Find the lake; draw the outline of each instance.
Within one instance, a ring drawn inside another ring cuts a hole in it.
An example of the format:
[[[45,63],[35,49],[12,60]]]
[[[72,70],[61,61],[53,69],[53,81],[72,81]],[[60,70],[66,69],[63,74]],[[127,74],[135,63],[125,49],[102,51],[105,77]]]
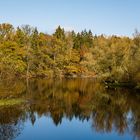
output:
[[[113,89],[106,89],[104,85],[97,81],[93,79],[63,79],[59,80],[47,79],[32,79],[27,84],[26,80],[6,80],[0,82],[0,99],[5,99],[10,100],[11,98],[17,100],[22,98],[25,102],[15,105],[10,105],[0,106],[0,140],[91,140],[95,139],[100,140],[140,140],[140,94],[135,91],[130,90],[121,88]]]

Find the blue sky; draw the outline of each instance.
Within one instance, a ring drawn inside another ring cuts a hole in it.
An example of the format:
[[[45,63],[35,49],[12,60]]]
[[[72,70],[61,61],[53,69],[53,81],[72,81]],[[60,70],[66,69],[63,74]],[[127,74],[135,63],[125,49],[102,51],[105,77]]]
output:
[[[0,0],[0,23],[7,22],[12,24],[15,26],[26,24],[30,24],[30,25],[38,27],[39,30],[48,33],[52,33],[59,24],[67,30],[73,29],[76,31],[80,31],[83,29],[91,29],[94,34],[102,34],[110,35],[114,34],[119,35],[124,35],[131,36],[136,28],[140,31],[140,0]]]

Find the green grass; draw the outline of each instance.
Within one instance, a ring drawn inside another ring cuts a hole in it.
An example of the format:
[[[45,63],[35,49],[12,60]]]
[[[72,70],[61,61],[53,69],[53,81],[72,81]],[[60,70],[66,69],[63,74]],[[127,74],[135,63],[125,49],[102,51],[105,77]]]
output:
[[[0,107],[3,106],[9,106],[18,105],[25,102],[25,100],[23,99],[18,99],[20,98],[16,99],[0,99]]]

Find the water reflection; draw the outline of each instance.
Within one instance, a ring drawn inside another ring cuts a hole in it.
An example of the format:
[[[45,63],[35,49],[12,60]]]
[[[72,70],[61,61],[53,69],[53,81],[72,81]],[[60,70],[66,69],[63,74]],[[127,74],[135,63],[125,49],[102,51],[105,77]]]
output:
[[[11,140],[15,138],[20,134],[22,129],[23,129],[23,122],[25,121],[24,114],[20,108],[16,107],[9,107],[7,108],[0,108],[0,140]]]
[[[12,96],[12,98],[21,97],[19,98],[24,98],[29,102],[23,105],[10,107],[0,107],[0,136],[1,140],[10,140],[14,138],[19,135],[22,131],[24,127],[24,123],[26,123],[29,119],[33,126],[38,120],[38,117],[50,117],[53,121],[56,126],[60,126],[65,118],[71,121],[75,118],[82,122],[83,121],[90,121],[93,131],[106,133],[110,132],[115,131],[119,134],[123,134],[128,133],[136,138],[140,139],[140,105],[139,107],[140,100],[140,96],[138,93],[134,93],[125,89],[110,90],[106,90],[102,85],[92,79],[73,79],[65,80],[67,79],[59,80],[47,80],[35,79],[30,81],[28,87],[25,81],[12,81],[13,83],[6,81],[0,83],[0,98],[6,98],[9,96]],[[8,91],[12,91],[13,94],[11,95]]]

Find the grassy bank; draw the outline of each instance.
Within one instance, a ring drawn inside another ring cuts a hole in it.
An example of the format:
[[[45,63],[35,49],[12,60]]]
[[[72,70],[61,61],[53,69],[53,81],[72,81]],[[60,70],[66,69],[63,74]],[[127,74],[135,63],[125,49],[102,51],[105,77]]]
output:
[[[26,100],[22,99],[18,98],[20,99],[0,99],[0,107],[7,106],[19,105],[26,102],[24,101]]]

